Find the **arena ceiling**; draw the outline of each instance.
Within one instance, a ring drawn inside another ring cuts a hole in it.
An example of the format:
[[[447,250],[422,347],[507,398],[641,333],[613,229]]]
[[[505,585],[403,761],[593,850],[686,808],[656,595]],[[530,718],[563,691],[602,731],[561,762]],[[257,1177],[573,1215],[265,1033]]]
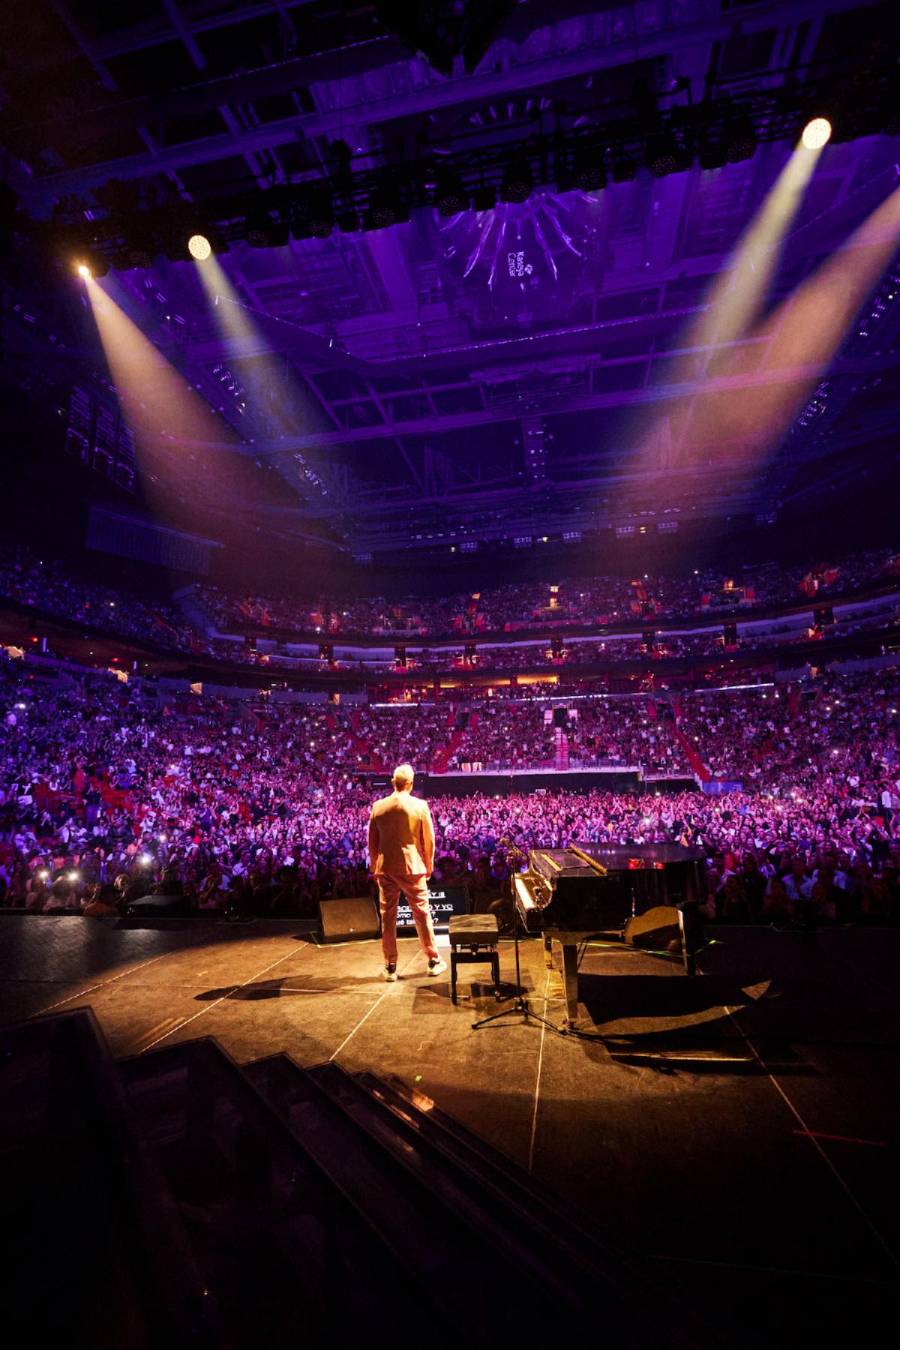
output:
[[[482,174],[509,169],[530,137],[575,134],[647,90],[657,109],[703,104],[710,91],[763,108],[772,91],[794,90],[798,118],[851,50],[885,60],[891,6],[839,0],[641,0],[562,0],[456,6],[270,0],[241,4],[180,0],[8,0],[3,17],[15,37],[0,56],[0,157],[25,214],[36,223],[74,214],[100,220],[107,208],[216,220],[229,208],[335,181],[343,146],[368,188],[356,225],[258,247],[234,239],[221,261],[232,295],[248,319],[240,341],[226,343],[192,261],[162,258],[111,273],[120,302],[240,435],[229,445],[279,473],[292,489],[288,501],[266,507],[288,528],[323,530],[358,553],[402,546],[476,547],[483,540],[574,536],[602,526],[672,530],[692,515],[767,516],[802,495],[835,489],[862,471],[885,471],[884,447],[897,432],[897,307],[889,273],[787,438],[764,464],[733,447],[715,460],[665,433],[671,355],[787,160],[792,143],[772,124],[747,159],[704,169],[697,161],[659,178],[642,168],[597,190],[538,180],[526,200],[443,216],[432,206],[415,206],[398,224],[366,230],[378,192],[403,165],[465,154]],[[776,306],[898,185],[898,137],[849,134],[824,153],[787,238],[768,298]],[[663,428],[654,454],[636,464],[629,447],[650,416]],[[415,33],[402,15],[411,8],[425,25]]]

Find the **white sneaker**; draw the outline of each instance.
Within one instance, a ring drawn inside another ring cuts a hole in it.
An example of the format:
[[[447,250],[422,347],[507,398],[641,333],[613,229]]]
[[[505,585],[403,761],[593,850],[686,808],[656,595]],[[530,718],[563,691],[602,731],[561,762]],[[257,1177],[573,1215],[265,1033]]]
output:
[[[437,976],[447,970],[447,964],[441,957],[433,959],[429,959],[427,972],[429,976]]]
[[[388,982],[397,982],[397,972],[396,963],[390,963],[384,967],[384,979]]]

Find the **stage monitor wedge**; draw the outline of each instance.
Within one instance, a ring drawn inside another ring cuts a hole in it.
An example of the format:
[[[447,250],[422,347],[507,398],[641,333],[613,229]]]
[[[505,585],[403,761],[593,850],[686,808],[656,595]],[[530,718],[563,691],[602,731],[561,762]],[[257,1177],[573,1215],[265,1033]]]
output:
[[[332,943],[377,938],[380,934],[380,919],[374,901],[368,896],[322,900],[319,904],[319,909],[323,943]]]

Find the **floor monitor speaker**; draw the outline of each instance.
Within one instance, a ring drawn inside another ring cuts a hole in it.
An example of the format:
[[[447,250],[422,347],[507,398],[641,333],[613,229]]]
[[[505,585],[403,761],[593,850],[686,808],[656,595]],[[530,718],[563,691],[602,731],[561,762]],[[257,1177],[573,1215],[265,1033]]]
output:
[[[380,933],[380,921],[378,911],[372,898],[368,896],[320,900],[319,909],[323,941],[327,943],[376,938]]]
[[[658,905],[630,918],[626,924],[624,932],[625,941],[635,946],[661,950],[673,950],[680,945],[678,912],[675,906],[665,905]]]
[[[148,895],[127,903],[124,909],[125,915],[131,917],[164,918],[178,918],[192,916],[192,906],[190,897],[182,896]]]

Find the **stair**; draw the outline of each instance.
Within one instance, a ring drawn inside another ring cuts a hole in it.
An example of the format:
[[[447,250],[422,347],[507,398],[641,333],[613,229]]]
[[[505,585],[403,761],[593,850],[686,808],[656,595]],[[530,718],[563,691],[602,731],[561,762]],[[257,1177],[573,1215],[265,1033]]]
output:
[[[556,727],[555,734],[554,767],[557,772],[566,772],[569,767],[569,744],[566,732],[562,728]]]
[[[447,742],[436,750],[433,756],[430,771],[435,774],[442,774],[446,772],[449,762],[456,753],[463,741],[465,734],[471,723],[471,718],[475,714],[465,714],[461,724],[453,728]],[[456,720],[455,715],[451,720],[451,724]]]
[[[441,1319],[451,1318],[458,1288],[464,1288],[470,1306],[490,1311],[496,1286],[496,1260],[470,1225],[471,1216],[463,1203],[448,1206],[448,1188],[443,1179],[428,1172],[420,1158],[395,1147],[396,1137],[392,1132],[377,1132],[375,1119],[359,1119],[365,1103],[348,1104],[341,1080],[348,1077],[332,1064],[317,1070],[303,1070],[283,1055],[248,1066],[248,1074],[274,1103],[298,1137],[310,1146],[367,1217],[374,1231],[379,1233]],[[499,1332],[492,1319],[486,1325]]]
[[[389,1083],[367,1073],[360,1073],[355,1079],[384,1110],[436,1150],[479,1179],[486,1188],[500,1191],[508,1204],[513,1205],[523,1214],[528,1214],[533,1222],[556,1229],[557,1241],[578,1247],[580,1260],[585,1252],[590,1252],[595,1266],[608,1258],[596,1238],[570,1209],[526,1172],[437,1107],[435,1103],[400,1082]]]
[[[3,1309],[25,1314],[29,1331],[65,1332],[65,1344],[88,1348],[190,1346],[246,1350],[270,1344],[323,1344],[388,1333],[398,1324],[443,1347],[464,1337],[512,1340],[548,1328],[567,1336],[601,1315],[604,1343],[628,1350],[701,1350],[719,1343],[531,1177],[416,1093],[366,1074],[350,1074],[332,1062],[305,1070],[281,1053],[241,1067],[210,1037],[184,1042],[114,1064],[89,1010],[34,1020],[0,1034],[0,1111],[7,1206],[15,1233],[26,1232],[22,1264],[32,1277]],[[102,1285],[85,1277],[78,1255],[104,1274]],[[40,1301],[36,1285],[54,1279],[54,1299]]]
[[[214,622],[205,604],[199,595],[194,585],[188,585],[176,591],[173,595],[172,600],[179,608],[192,628],[202,636],[208,638],[217,636]]]
[[[416,1094],[389,1085],[369,1074],[350,1075],[333,1062],[305,1070],[281,1054],[248,1065],[244,1071],[302,1136],[307,1132],[310,1106],[327,1118],[326,1101],[331,1108],[328,1138],[337,1139],[355,1159],[361,1142],[376,1145],[377,1175],[397,1185],[395,1196],[404,1195],[404,1218],[397,1214],[400,1236],[391,1237],[408,1270],[430,1287],[438,1315],[459,1318],[460,1304],[485,1336],[524,1337],[545,1326],[572,1332],[596,1314],[598,1298],[604,1309],[604,1333],[610,1345],[646,1348],[713,1346],[707,1329],[689,1325],[682,1309],[660,1316],[645,1280],[619,1256],[605,1249],[565,1208],[518,1168]],[[375,1204],[364,1177],[349,1159],[343,1159],[344,1183],[362,1205]]]
[[[673,729],[676,742],[684,754],[691,771],[699,785],[709,782],[713,776],[698,750],[681,728],[680,708],[676,704],[673,708]]]
[[[354,710],[351,714],[346,733],[354,748],[363,755],[370,770],[377,772],[385,772],[387,768],[384,758],[372,745],[367,739],[359,735],[360,717],[358,710]]]
[[[240,1346],[275,1344],[295,1339],[300,1327],[311,1345],[325,1344],[339,1310],[341,1328],[349,1335],[368,1335],[382,1291],[405,1281],[405,1271],[386,1241],[343,1185],[341,1140],[327,1140],[322,1119],[309,1111],[305,1131],[296,1131],[240,1068],[212,1039],[201,1039],[121,1062],[120,1071],[142,1132],[157,1153],[165,1179],[182,1210],[205,1277],[218,1293],[222,1314]],[[425,1306],[410,1289],[409,1307],[423,1315]],[[382,1186],[377,1202],[387,1204],[387,1190]],[[333,1166],[328,1164],[328,1148],[336,1155]]]

